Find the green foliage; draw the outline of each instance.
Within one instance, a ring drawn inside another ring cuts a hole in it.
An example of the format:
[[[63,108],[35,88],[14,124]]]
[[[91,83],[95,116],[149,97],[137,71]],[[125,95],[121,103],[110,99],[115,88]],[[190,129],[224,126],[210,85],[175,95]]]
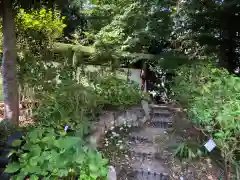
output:
[[[12,151],[10,156],[15,156],[19,157],[17,161],[10,162],[4,172],[12,173],[16,173],[11,179],[23,179],[27,177],[31,179],[40,179],[44,177],[44,179],[72,179],[87,180],[106,179],[107,173],[107,165],[108,161],[106,159],[102,158],[101,154],[87,147],[82,140],[78,137],[74,137],[65,135],[61,135],[48,128],[44,129],[40,128],[36,128],[27,133],[23,140],[18,140],[13,142],[13,146],[20,148],[16,151]]]
[[[228,161],[232,162],[236,157],[236,153],[240,151],[239,137],[240,127],[239,114],[240,110],[239,101],[240,81],[239,77],[231,75],[224,69],[219,69],[210,64],[204,63],[198,63],[191,66],[185,66],[178,70],[178,75],[174,82],[173,90],[176,98],[185,104],[189,110],[189,115],[193,123],[200,127],[204,133],[211,137],[216,141],[217,145],[221,151],[224,158]]]
[[[44,8],[40,8],[42,9],[27,11],[23,9],[19,9],[17,15],[15,19],[16,23],[17,38],[18,56],[18,62],[19,68],[18,68],[20,88],[21,94],[24,94],[29,88],[35,90],[35,91],[40,89],[42,90],[49,86],[52,83],[56,84],[56,80],[57,72],[58,71],[52,61],[60,58],[58,57],[54,57],[54,54],[50,50],[54,41],[62,36],[63,30],[66,25],[63,23],[64,17],[61,17],[59,11],[55,10],[47,10]],[[61,59],[66,61],[63,56]]]
[[[119,5],[123,8],[115,14],[115,6],[119,6],[118,2],[106,2],[105,6],[112,8],[112,13],[116,15],[112,17],[112,21],[101,29],[96,36],[96,40],[95,44],[97,47],[101,46],[107,49],[111,49],[118,50],[134,52],[143,52],[151,46],[151,43],[164,43],[170,34],[171,26],[171,19],[170,17],[171,13],[171,9],[167,9],[172,5],[170,2],[160,1],[138,1],[134,2],[128,2],[122,3]]]
[[[178,49],[183,52],[184,52],[190,56],[196,57],[200,57],[206,55],[214,55],[219,57],[218,61],[220,61],[222,66],[226,67],[230,71],[239,66],[239,55],[238,51],[239,47],[239,24],[237,23],[240,19],[239,13],[240,11],[240,3],[238,0],[228,1],[208,1],[204,2],[196,0],[190,0],[186,1],[179,1],[176,7],[177,10],[173,18],[174,23],[173,32],[174,36],[173,41]]]
[[[41,92],[39,97],[40,105],[35,112],[35,119],[41,124],[45,126],[50,126],[56,129],[63,129],[67,125],[79,135],[82,136],[88,134],[89,130],[90,122],[95,119],[99,112],[104,108],[123,109],[140,104],[142,99],[147,97],[139,88],[136,84],[128,82],[125,80],[120,79],[115,76],[111,74],[107,73],[107,75],[96,75],[94,72],[95,76],[88,77],[83,74],[80,75],[81,79],[77,82],[73,80],[63,80],[56,86],[55,86],[53,91],[46,91],[45,93]]]
[[[189,160],[193,160],[201,157],[205,155],[207,155],[207,151],[203,149],[203,147],[198,144],[200,143],[195,143],[188,141],[184,141],[186,142],[181,143],[176,147],[171,147],[174,148],[174,156],[178,157],[181,160],[185,159]]]
[[[90,87],[84,87],[83,85],[73,81],[67,80],[58,85],[53,92],[47,92],[39,97],[41,100],[41,105],[37,109],[35,113],[36,114],[35,118],[42,124],[53,127],[57,129],[63,129],[67,124],[73,130],[78,132],[82,136],[88,133],[89,131],[90,122],[95,116],[99,111],[100,108],[99,103],[99,97],[96,95],[94,90]]]
[[[17,38],[17,41],[18,49],[21,56],[22,51],[31,50],[29,49],[46,48],[45,46],[47,42],[48,43],[53,41],[62,36],[63,30],[66,26],[63,22],[64,18],[66,17],[61,17],[59,11],[55,10],[54,11],[50,10],[46,10],[45,8],[40,8],[42,9],[36,10],[27,11],[23,9],[19,9],[15,18]],[[0,25],[0,42],[2,42],[2,23]]]
[[[63,30],[66,25],[63,23],[64,17],[61,17],[59,12],[55,10],[46,10],[45,8],[41,8],[37,10],[31,10],[27,11],[23,9],[18,9],[16,15],[15,19],[16,25],[17,43],[18,53],[18,65],[19,80],[21,88],[20,89],[21,93],[25,93],[26,89],[33,88],[37,89],[42,88],[43,84],[48,82],[49,80],[53,80],[54,68],[48,65],[50,59],[52,60],[54,56],[49,50],[51,46],[52,42],[61,37]],[[0,44],[2,41],[2,27],[0,24]],[[0,52],[3,50],[0,48]]]
[[[146,98],[144,93],[140,90],[139,85],[138,85],[133,82],[127,82],[126,80],[120,79],[113,74],[109,74],[99,78],[94,77],[93,82],[95,85],[95,90],[98,96],[102,98],[102,104],[107,107],[113,107],[122,109],[133,106],[139,104],[140,104],[142,99]]]
[[[17,29],[17,30],[21,32],[25,32],[25,34],[34,40],[39,39],[43,39],[43,35],[45,39],[54,40],[62,36],[63,30],[66,26],[63,22],[65,18],[60,16],[60,14],[58,11],[46,10],[44,7],[39,10],[27,12],[23,9],[20,9],[16,17]]]

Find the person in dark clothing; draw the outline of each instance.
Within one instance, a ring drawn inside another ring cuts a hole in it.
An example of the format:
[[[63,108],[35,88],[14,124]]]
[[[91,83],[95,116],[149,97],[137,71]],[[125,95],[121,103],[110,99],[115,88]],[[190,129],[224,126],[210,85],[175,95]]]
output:
[[[146,78],[146,74],[144,69],[141,69],[140,73],[141,81],[141,89],[143,92],[145,88]]]

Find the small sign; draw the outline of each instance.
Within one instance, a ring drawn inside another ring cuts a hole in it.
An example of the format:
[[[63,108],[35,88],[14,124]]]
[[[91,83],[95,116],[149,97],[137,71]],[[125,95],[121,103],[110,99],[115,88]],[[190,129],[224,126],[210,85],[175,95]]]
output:
[[[204,145],[206,149],[210,152],[216,147],[216,143],[211,139],[209,139],[205,145]]]
[[[65,126],[64,129],[65,132],[67,132],[68,128],[68,126]]]

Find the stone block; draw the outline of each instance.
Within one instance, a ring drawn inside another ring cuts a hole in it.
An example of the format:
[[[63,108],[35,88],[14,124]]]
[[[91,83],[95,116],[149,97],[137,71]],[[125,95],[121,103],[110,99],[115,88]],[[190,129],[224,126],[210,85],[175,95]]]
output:
[[[122,126],[123,124],[128,122],[128,120],[125,112],[122,113],[114,119],[116,120],[115,123],[116,121],[116,126]]]
[[[107,176],[107,180],[117,180],[117,176],[115,168],[113,166],[109,166],[108,175]]]

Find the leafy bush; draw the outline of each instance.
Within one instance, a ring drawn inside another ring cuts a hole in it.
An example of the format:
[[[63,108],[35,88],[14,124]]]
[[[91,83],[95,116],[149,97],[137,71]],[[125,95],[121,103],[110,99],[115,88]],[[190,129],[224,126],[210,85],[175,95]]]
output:
[[[67,125],[73,130],[77,132],[81,137],[89,132],[88,130],[90,125],[90,121],[94,118],[100,108],[98,105],[99,97],[95,93],[93,89],[89,87],[85,87],[81,84],[79,84],[74,81],[67,80],[63,82],[56,87],[54,92],[47,92],[40,95],[41,101],[41,105],[36,109],[35,114],[35,119],[43,125],[48,127],[50,126],[56,129],[63,129]]]
[[[87,180],[106,179],[107,173],[107,166],[108,162],[106,159],[102,158],[101,154],[87,147],[82,140],[78,137],[69,136],[65,135],[61,135],[57,133],[52,129],[42,129],[38,128],[31,131],[21,140],[17,140],[13,142],[13,146],[20,148],[16,151],[12,151],[10,156],[15,156],[19,157],[18,161],[14,161],[8,165],[5,171],[9,173],[15,173],[13,179],[23,179],[30,176],[30,179],[39,179],[43,177],[46,179],[72,179]]]
[[[90,125],[90,121],[94,120],[100,111],[104,108],[126,108],[130,106],[138,105],[144,97],[144,95],[138,87],[137,85],[117,78],[113,75],[101,75],[94,78],[90,80],[86,77],[84,78],[78,83],[73,80],[65,80],[58,84],[54,90],[54,91],[44,93],[39,97],[40,105],[35,112],[35,119],[43,125],[48,127],[50,126],[56,129],[63,129],[64,126],[68,125],[71,129],[75,131],[81,136],[88,134]]]
[[[185,66],[179,69],[178,74],[174,81],[173,91],[176,98],[185,104],[189,111],[189,115],[193,123],[194,123],[202,129],[203,133],[215,140],[226,162],[231,162],[236,160],[236,155],[240,150],[240,123],[239,119],[240,107],[240,78],[229,74],[226,70],[217,68],[210,64],[203,63],[199,63],[189,66]]]
[[[113,74],[108,74],[99,78],[95,78],[93,81],[95,88],[95,90],[98,95],[99,96],[103,98],[103,102],[102,102],[105,107],[112,107],[124,109],[125,108],[139,104],[140,104],[142,99],[146,99],[148,97],[140,90],[139,85],[138,85],[133,82],[129,82],[125,80],[121,79],[117,77]]]

